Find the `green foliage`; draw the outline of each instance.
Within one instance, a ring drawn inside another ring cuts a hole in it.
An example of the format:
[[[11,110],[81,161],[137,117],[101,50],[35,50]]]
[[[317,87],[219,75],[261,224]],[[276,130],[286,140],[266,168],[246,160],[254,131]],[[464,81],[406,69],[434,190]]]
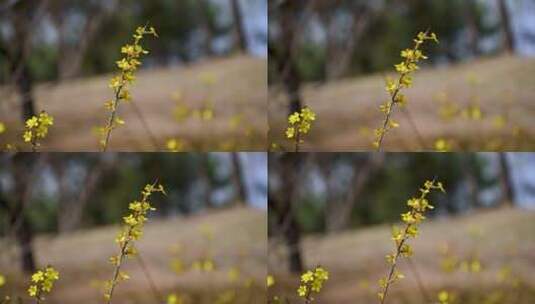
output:
[[[324,216],[325,212],[324,207],[321,203],[317,198],[310,197],[306,200],[300,202],[299,208],[297,208],[296,217],[301,229],[305,233],[315,233],[320,232],[325,230],[325,225]]]
[[[296,58],[296,65],[299,73],[303,81],[319,81],[325,79],[325,69],[326,57],[327,55],[325,51],[322,47],[309,43],[301,46],[297,53],[299,54]]]

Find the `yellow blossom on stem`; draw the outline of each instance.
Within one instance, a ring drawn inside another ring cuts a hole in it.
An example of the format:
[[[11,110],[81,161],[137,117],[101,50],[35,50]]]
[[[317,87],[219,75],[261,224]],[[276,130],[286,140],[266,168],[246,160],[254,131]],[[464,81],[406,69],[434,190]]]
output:
[[[447,304],[451,303],[452,299],[452,295],[446,291],[443,290],[439,292],[437,296],[438,302],[441,304]]]
[[[110,304],[112,299],[115,288],[119,282],[130,279],[128,275],[120,270],[125,260],[129,257],[134,257],[137,253],[133,243],[142,237],[144,224],[147,220],[147,215],[149,211],[153,211],[156,209],[151,205],[150,198],[153,193],[158,192],[165,194],[165,191],[162,185],[154,183],[156,184],[147,184],[142,191],[140,200],[131,202],[129,205],[130,214],[124,217],[123,218],[124,225],[115,240],[120,249],[119,253],[109,258],[110,263],[116,267],[112,279],[105,283],[105,291],[104,296],[107,301],[106,303]]]
[[[309,270],[302,274],[300,279],[301,283],[297,290],[297,293],[299,297],[303,298],[306,304],[312,303],[314,301],[313,294],[316,294],[320,292],[323,286],[324,282],[329,279],[329,272],[322,267],[318,266],[313,270]]]
[[[30,143],[32,148],[32,152],[36,152],[40,146],[40,140],[45,138],[48,134],[50,125],[51,127],[54,123],[54,119],[47,112],[43,111],[37,116],[33,116],[25,121],[25,130],[22,136],[24,142]]]
[[[129,87],[135,79],[135,73],[141,64],[140,60],[141,56],[150,53],[141,46],[141,41],[145,35],[151,35],[158,37],[154,27],[145,26],[137,28],[133,38],[132,44],[127,44],[121,48],[121,53],[125,55],[122,59],[117,61],[116,64],[120,71],[119,75],[113,77],[110,81],[109,86],[114,91],[114,99],[105,103],[105,108],[110,111],[107,121],[106,126],[99,128],[101,135],[100,145],[103,152],[107,150],[112,130],[118,126],[125,124],[124,120],[120,119],[117,115],[118,108],[121,101],[130,101],[131,97]]]
[[[59,280],[59,272],[52,267],[48,266],[44,269],[38,271],[32,275],[30,287],[28,288],[28,292],[29,296],[35,299],[36,303],[40,303],[45,300],[45,295],[51,292],[54,285],[55,281]]]
[[[303,107],[299,112],[295,112],[288,116],[288,126],[285,132],[286,138],[294,140],[295,146],[295,152],[299,152],[300,144],[304,142],[303,140],[303,136],[309,133],[312,126],[312,122],[316,120],[316,114],[308,107]]]
[[[377,294],[381,304],[385,303],[389,288],[394,283],[405,276],[396,269],[399,258],[403,257],[407,258],[413,255],[413,248],[406,242],[411,238],[417,237],[419,231],[418,226],[425,218],[425,212],[434,208],[427,199],[427,195],[433,190],[438,190],[445,193],[445,190],[441,182],[438,182],[434,181],[426,181],[420,191],[420,196],[411,198],[407,202],[410,211],[401,214],[401,219],[405,224],[404,228],[393,227],[392,232],[392,239],[395,245],[395,250],[390,254],[386,255],[386,261],[390,266],[390,270],[387,276],[380,279],[379,282],[380,290]]]
[[[271,287],[275,285],[275,279],[272,275],[268,275],[267,278],[267,287]]]
[[[406,49],[401,51],[401,56],[403,60],[401,63],[394,65],[394,67],[399,76],[396,82],[390,78],[387,78],[385,88],[391,98],[388,101],[380,106],[380,110],[385,114],[384,119],[381,127],[375,130],[375,138],[372,145],[379,151],[381,151],[383,141],[386,133],[392,129],[399,127],[398,123],[392,122],[391,118],[395,105],[404,106],[406,103],[406,99],[405,95],[401,94],[401,89],[410,88],[413,82],[411,74],[419,69],[418,62],[427,58],[420,49],[423,43],[428,40],[438,43],[438,40],[436,34],[427,32],[420,32],[414,40],[414,45],[412,49]]]

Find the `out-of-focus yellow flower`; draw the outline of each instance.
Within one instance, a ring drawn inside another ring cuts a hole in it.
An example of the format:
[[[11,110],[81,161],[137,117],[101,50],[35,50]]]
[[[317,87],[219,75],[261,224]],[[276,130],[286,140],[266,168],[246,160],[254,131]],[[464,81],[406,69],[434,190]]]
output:
[[[185,144],[182,140],[173,138],[174,139],[169,139],[166,144],[167,149],[171,152],[180,152],[184,150]]]
[[[267,287],[271,287],[271,286],[275,285],[275,280],[273,276],[272,275],[268,275],[267,278]]]

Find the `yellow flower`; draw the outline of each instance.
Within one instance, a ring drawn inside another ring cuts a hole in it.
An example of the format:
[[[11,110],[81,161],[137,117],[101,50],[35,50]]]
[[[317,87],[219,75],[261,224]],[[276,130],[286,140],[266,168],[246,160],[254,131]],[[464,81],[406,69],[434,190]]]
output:
[[[169,304],[180,304],[184,303],[181,297],[175,294],[172,294],[168,295],[166,303]]]
[[[32,117],[26,121],[26,127],[30,129],[36,127],[38,124],[38,118],[34,116]]]
[[[37,286],[33,285],[31,286],[30,286],[28,290],[28,294],[32,297],[35,297],[37,294]]]
[[[302,274],[301,279],[302,282],[305,283],[312,281],[314,278],[314,273],[311,271],[307,271],[306,273]]]
[[[451,299],[451,297],[447,291],[440,291],[438,295],[438,299],[440,304],[448,304]]]
[[[54,123],[54,118],[44,111],[39,114],[39,124],[41,125],[48,126],[52,126]]]
[[[37,283],[43,280],[44,278],[44,273],[41,271],[36,272],[38,273],[33,274],[31,279],[33,283],[34,282]]]
[[[273,276],[272,275],[268,275],[267,278],[267,287],[270,287],[274,285],[275,284],[275,280]]]
[[[32,135],[32,131],[28,131],[30,130],[26,131],[25,131],[23,135],[23,138],[25,142],[31,142],[33,136]]]
[[[288,117],[288,126],[285,132],[286,139],[296,139],[296,149],[298,148],[298,144],[302,142],[302,136],[298,136],[307,134],[311,130],[312,122],[316,120],[316,114],[308,107],[303,107],[300,111],[292,113]]]
[[[300,120],[300,116],[298,112],[296,112],[292,114],[288,117],[288,120],[290,124],[295,124],[299,122]]]
[[[33,274],[31,278],[32,283],[28,290],[28,294],[32,297],[34,297],[39,300],[43,294],[51,292],[55,281],[59,280],[59,273],[53,267],[47,266],[44,270],[40,270]]]
[[[303,285],[302,285],[298,288],[297,292],[300,297],[305,297],[307,293],[307,287]]]
[[[295,128],[293,127],[288,127],[286,131],[286,136],[289,140],[290,139],[294,138],[295,134]]]
[[[435,150],[439,152],[447,152],[451,151],[451,143],[445,139],[441,138],[440,138],[435,141]]]
[[[318,293],[320,292],[324,282],[329,279],[329,274],[324,268],[320,267],[316,267],[313,271],[307,271],[301,275],[301,284],[297,291],[298,295],[302,297],[309,297],[311,293]]]
[[[0,122],[0,134],[4,133],[6,131],[6,127],[4,123]]]
[[[128,89],[128,85],[132,83],[135,79],[134,73],[141,64],[140,58],[142,54],[147,54],[149,51],[144,50],[140,44],[142,37],[148,34],[157,36],[156,32],[152,26],[149,30],[145,25],[144,27],[138,27],[135,34],[133,35],[134,39],[133,44],[127,44],[121,48],[121,53],[127,56],[116,62],[116,64],[120,70],[120,74],[114,77],[110,80],[109,87],[113,90],[116,95],[114,100],[105,102],[105,107],[111,112],[107,121],[107,125],[103,127],[100,142],[102,151],[106,151],[111,132],[118,125],[123,125],[125,121],[118,119],[112,119],[115,115],[120,101],[131,101],[131,96]]]
[[[166,144],[167,149],[172,152],[179,152],[184,150],[185,144],[182,140],[178,139],[169,139]]]
[[[394,128],[400,127],[397,123],[390,121],[394,105],[404,106],[406,103],[406,98],[401,92],[401,88],[411,88],[413,81],[411,74],[419,68],[417,63],[421,60],[427,58],[419,48],[422,43],[426,40],[433,40],[437,42],[439,41],[434,33],[430,34],[426,32],[420,32],[414,40],[414,45],[412,49],[406,49],[402,50],[400,56],[404,59],[401,63],[394,65],[395,69],[399,75],[398,82],[387,77],[385,88],[390,96],[390,100],[380,106],[380,110],[384,113],[384,118],[383,123],[380,128],[376,130],[376,134],[372,144],[377,150],[381,150],[383,139],[387,132]]]
[[[0,287],[4,286],[6,282],[6,280],[4,276],[2,275],[0,275]]]

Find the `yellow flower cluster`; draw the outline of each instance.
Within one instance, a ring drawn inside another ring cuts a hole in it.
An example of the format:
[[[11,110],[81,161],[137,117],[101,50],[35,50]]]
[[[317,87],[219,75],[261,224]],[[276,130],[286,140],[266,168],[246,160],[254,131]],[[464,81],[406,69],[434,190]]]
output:
[[[40,144],[39,144],[38,140],[43,139],[47,136],[49,129],[54,123],[54,118],[44,111],[43,111],[37,116],[33,116],[26,121],[25,126],[25,131],[23,135],[24,141],[32,144],[32,151],[36,151]]]
[[[375,139],[372,145],[378,150],[380,150],[385,134],[392,129],[399,127],[398,123],[391,119],[391,116],[395,105],[403,106],[406,104],[407,100],[406,96],[400,92],[402,89],[411,87],[413,82],[412,73],[419,69],[418,62],[427,58],[421,50],[420,48],[425,41],[430,40],[439,43],[438,39],[435,33],[431,33],[425,32],[420,32],[414,40],[414,45],[412,49],[406,49],[401,52],[402,62],[394,66],[399,76],[397,82],[390,78],[387,78],[385,88],[391,98],[380,106],[380,111],[384,113],[385,117],[382,126],[375,130]]]
[[[303,141],[302,137],[307,134],[308,134],[312,126],[312,122],[316,120],[316,114],[308,107],[303,107],[299,112],[295,112],[288,117],[288,123],[289,125],[285,132],[287,139],[295,139],[295,149],[297,153],[300,145]]]
[[[149,211],[155,211],[150,202],[150,198],[153,193],[158,192],[165,194],[165,191],[163,186],[159,184],[147,184],[141,194],[141,200],[131,202],[129,205],[130,214],[124,217],[123,216],[124,227],[115,239],[120,248],[119,254],[112,256],[109,260],[115,267],[113,278],[105,283],[105,292],[104,296],[110,304],[114,289],[119,282],[125,280],[130,279],[128,275],[120,270],[123,263],[126,258],[136,255],[136,250],[133,243],[142,237],[144,224],[147,220],[147,215]]]
[[[381,303],[384,303],[389,287],[393,283],[398,280],[404,278],[404,275],[396,270],[397,262],[400,257],[410,257],[413,253],[413,248],[406,242],[411,238],[417,237],[419,230],[418,226],[425,218],[425,212],[434,208],[426,198],[429,193],[435,189],[445,193],[445,190],[441,182],[438,182],[434,181],[426,181],[420,191],[420,196],[418,197],[410,198],[407,202],[410,211],[401,214],[401,219],[405,224],[403,229],[394,226],[392,230],[392,239],[395,243],[395,251],[391,254],[386,255],[386,260],[391,266],[388,276],[380,279],[379,283],[381,290],[378,294]]]
[[[180,139],[176,138],[172,138],[168,140],[167,139],[166,146],[169,152],[179,152],[184,151],[185,145],[186,145],[184,141]]]
[[[99,128],[102,137],[100,141],[101,147],[104,152],[107,148],[111,132],[116,127],[125,123],[117,114],[117,110],[120,102],[123,101],[127,102],[131,100],[131,95],[128,86],[134,82],[135,78],[135,72],[141,64],[140,57],[150,53],[141,46],[141,41],[145,35],[151,35],[158,37],[154,27],[142,26],[144,27],[138,27],[133,37],[134,39],[132,44],[127,44],[121,48],[121,52],[125,56],[115,63],[120,70],[120,74],[113,77],[110,81],[109,86],[114,92],[114,99],[110,100],[105,103],[105,108],[110,111],[110,113],[106,127]]]
[[[274,286],[275,284],[275,279],[272,275],[268,275],[266,279],[267,282],[267,286],[268,288]]]
[[[451,140],[448,140],[443,138],[439,138],[435,141],[434,145],[435,151],[440,152],[450,152],[452,149],[452,144]]]
[[[323,283],[329,279],[329,275],[328,271],[321,267],[316,267],[313,271],[309,270],[301,275],[301,284],[297,290],[297,294],[304,299],[309,303],[313,301],[312,294],[315,293],[319,293],[323,287]]]
[[[44,300],[44,294],[50,293],[54,285],[55,281],[59,280],[59,272],[52,267],[48,266],[44,270],[40,270],[33,274],[31,278],[31,284],[28,290],[28,294],[37,300],[37,303]]]
[[[173,293],[173,294],[168,295],[166,303],[169,304],[181,304],[185,303],[184,299],[180,296],[176,294]]]
[[[443,290],[444,291],[440,291],[437,296],[438,302],[441,304],[448,304],[452,302],[453,296],[449,293],[448,292]]]

